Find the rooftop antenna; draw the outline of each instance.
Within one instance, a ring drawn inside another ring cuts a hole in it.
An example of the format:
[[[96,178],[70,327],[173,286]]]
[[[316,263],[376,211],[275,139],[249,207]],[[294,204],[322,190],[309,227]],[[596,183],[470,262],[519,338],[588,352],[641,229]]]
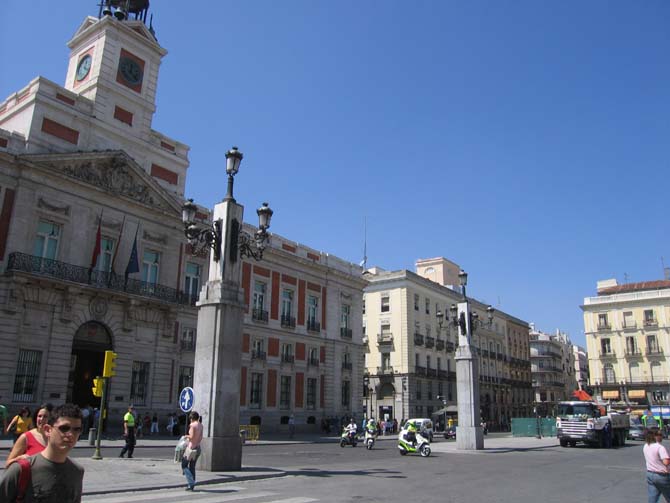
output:
[[[661,256],[661,260],[664,277],[665,280],[670,280],[670,267],[666,267],[664,263],[664,258],[665,257]]]
[[[627,284],[628,282],[628,274],[626,273],[624,273],[624,284]]]
[[[363,259],[359,264],[364,270],[367,269],[367,217],[364,217],[364,250]]]

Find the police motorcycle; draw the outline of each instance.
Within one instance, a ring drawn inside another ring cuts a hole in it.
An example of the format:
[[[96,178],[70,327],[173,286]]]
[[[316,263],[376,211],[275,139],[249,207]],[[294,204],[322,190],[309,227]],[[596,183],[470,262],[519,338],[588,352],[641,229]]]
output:
[[[423,457],[428,457],[431,453],[431,451],[428,439],[422,436],[414,424],[409,421],[402,427],[398,437],[398,445],[399,453],[404,456],[410,453],[418,453]]]
[[[345,427],[341,436],[340,445],[343,448],[348,445],[350,445],[355,448],[358,442],[356,430],[357,429],[355,424],[350,424]]]
[[[366,424],[365,429],[364,444],[366,449],[371,450],[374,446],[376,440],[377,434],[377,427],[375,421],[371,420]]]

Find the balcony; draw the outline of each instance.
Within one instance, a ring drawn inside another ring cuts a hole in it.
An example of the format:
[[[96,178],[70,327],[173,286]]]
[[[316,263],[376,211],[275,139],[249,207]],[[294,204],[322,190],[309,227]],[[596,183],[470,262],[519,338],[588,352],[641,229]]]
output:
[[[287,354],[282,354],[281,357],[281,363],[293,364],[295,359],[294,356],[295,355]]]
[[[310,367],[319,367],[319,359],[317,358],[309,358],[307,361],[307,366]]]
[[[421,366],[416,365],[415,368],[415,374],[417,375],[426,376],[426,368]]]
[[[423,346],[424,344],[424,337],[422,334],[416,333],[414,335],[414,341],[415,345],[419,346]]]
[[[636,348],[626,348],[625,351],[625,356],[631,358],[640,357],[642,356],[642,352],[639,348],[635,347]]]
[[[658,327],[658,320],[654,318],[644,319],[644,327],[647,328],[654,328]]]
[[[425,347],[428,348],[433,348],[435,345],[435,338],[431,336],[426,336],[425,341]]]
[[[448,372],[445,370],[438,370],[437,373],[437,377],[443,379],[447,379],[448,377]]]
[[[611,350],[601,350],[600,353],[600,357],[603,358],[616,358],[616,354],[613,350],[609,349]]]
[[[392,333],[388,332],[384,332],[377,335],[377,341],[379,345],[393,344],[393,337]]]
[[[251,359],[254,360],[261,360],[265,361],[266,359],[266,352],[257,350],[253,350],[251,353]]]
[[[504,355],[501,353],[497,353],[496,356],[497,360],[499,360],[504,361],[505,359]]]
[[[308,319],[307,322],[306,327],[308,331],[315,332],[320,332],[320,322],[317,321],[313,319]]]
[[[441,339],[437,339],[436,342],[436,350],[440,351],[445,349],[445,341]]]
[[[598,331],[611,331],[611,324],[609,323],[598,323],[597,328]]]
[[[340,337],[344,339],[348,339],[351,340],[352,338],[352,329],[350,328],[344,327],[340,327]]]
[[[377,367],[377,375],[392,375],[393,373],[393,367],[391,366],[384,366],[382,367]]]
[[[350,362],[342,362],[342,370],[352,371],[352,363]]]
[[[296,325],[296,321],[295,317],[288,316],[286,315],[282,315],[281,317],[280,324],[281,322],[281,327],[286,328],[295,328]]]
[[[637,323],[634,321],[624,321],[624,322],[622,326],[623,330],[636,330],[637,328]]]
[[[446,350],[447,352],[451,352],[455,351],[455,347],[454,343],[448,341],[446,344]]]
[[[489,351],[487,350],[482,350],[481,355],[483,356],[481,357],[485,357],[488,358],[489,356]]]
[[[258,322],[267,323],[268,321],[268,311],[262,309],[254,308],[252,310],[252,318],[253,320]]]
[[[663,356],[663,349],[658,347],[648,347],[645,353],[649,356]]]
[[[106,291],[135,295],[163,302],[194,306],[199,296],[189,294],[169,287],[154,283],[150,283],[132,279],[125,280],[124,276],[110,273],[93,270],[89,273],[89,268],[16,252],[9,254],[6,271],[16,273],[26,273],[33,276],[71,282]]]
[[[428,368],[427,367],[426,372],[427,377],[437,377],[438,373],[437,369]]]

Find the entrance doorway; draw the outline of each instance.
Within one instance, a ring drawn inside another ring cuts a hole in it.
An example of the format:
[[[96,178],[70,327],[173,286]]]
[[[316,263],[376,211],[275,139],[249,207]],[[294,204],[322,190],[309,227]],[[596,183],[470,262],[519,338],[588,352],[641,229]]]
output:
[[[89,321],[78,328],[73,341],[67,393],[67,401],[78,405],[82,407],[88,405],[95,407],[100,407],[100,398],[93,396],[92,390],[93,384],[93,379],[101,375],[104,361],[104,352],[112,349],[112,339],[108,329],[100,323],[93,321]]]

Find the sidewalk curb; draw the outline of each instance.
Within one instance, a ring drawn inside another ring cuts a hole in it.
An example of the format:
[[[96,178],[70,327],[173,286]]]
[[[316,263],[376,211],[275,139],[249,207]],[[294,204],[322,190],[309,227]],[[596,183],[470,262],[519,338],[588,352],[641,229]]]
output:
[[[238,476],[230,475],[228,479],[209,479],[196,483],[196,493],[199,486],[232,483],[236,483],[248,481],[281,478],[287,476],[287,472],[283,471],[279,471],[275,473],[254,474]],[[176,489],[185,487],[186,481],[179,484],[172,484],[156,486],[146,486],[134,488],[126,488],[84,491],[81,496],[90,496],[112,494],[118,494],[132,492],[145,492],[164,489]],[[214,474],[227,472],[211,472]]]

